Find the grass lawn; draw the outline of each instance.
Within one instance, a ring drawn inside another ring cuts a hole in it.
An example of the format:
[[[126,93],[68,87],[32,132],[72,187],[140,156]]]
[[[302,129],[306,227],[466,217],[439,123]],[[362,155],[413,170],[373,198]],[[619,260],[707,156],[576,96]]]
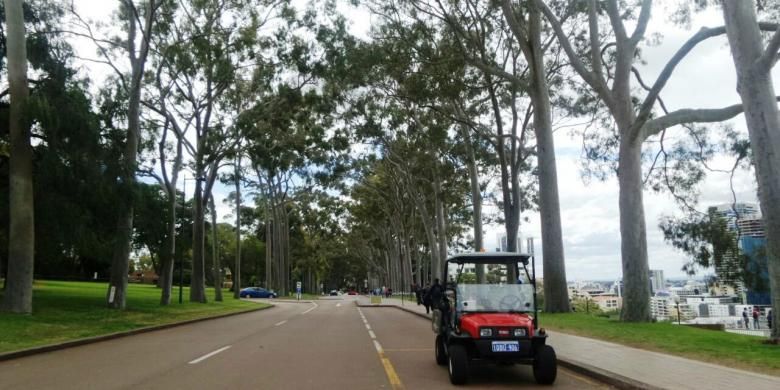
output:
[[[128,293],[127,309],[123,311],[110,310],[106,308],[104,302],[108,283],[41,281],[36,281],[34,286],[33,305],[34,314],[28,315],[0,314],[0,353],[7,352],[76,339],[101,335],[154,325],[164,324],[234,312],[250,310],[268,304],[235,300],[228,294],[223,302],[213,302],[213,289],[208,291],[209,303],[205,304],[187,302],[188,288],[184,289],[184,304],[178,304],[178,289],[174,289],[174,303],[166,307],[159,305],[160,294],[161,290],[151,285],[130,284]]]
[[[600,339],[635,347],[733,367],[775,375],[780,375],[780,346],[762,344],[763,338],[675,325],[670,323],[623,323],[617,320],[580,313],[552,314],[540,313],[540,325],[551,330]]]

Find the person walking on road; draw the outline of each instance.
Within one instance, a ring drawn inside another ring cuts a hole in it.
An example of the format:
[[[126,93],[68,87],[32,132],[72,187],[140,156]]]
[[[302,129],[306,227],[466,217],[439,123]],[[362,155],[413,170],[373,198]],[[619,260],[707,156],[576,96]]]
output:
[[[742,314],[744,324],[746,329],[749,329],[749,318],[747,308],[744,308]]]
[[[434,308],[434,309],[438,308],[441,303],[444,291],[442,286],[438,278],[434,280],[433,284],[430,288],[428,292],[430,306]]]
[[[760,318],[760,312],[758,307],[754,307],[753,310],[752,317],[753,315],[753,328],[756,329],[760,329],[759,316]]]
[[[431,304],[429,295],[428,293],[430,289],[430,283],[423,288],[421,292],[422,302],[425,307],[426,311],[426,315],[430,313],[430,308]]]
[[[415,295],[416,301],[416,302],[418,306],[422,304],[421,290],[420,286],[419,286],[415,283],[414,285],[413,283],[412,290]]]

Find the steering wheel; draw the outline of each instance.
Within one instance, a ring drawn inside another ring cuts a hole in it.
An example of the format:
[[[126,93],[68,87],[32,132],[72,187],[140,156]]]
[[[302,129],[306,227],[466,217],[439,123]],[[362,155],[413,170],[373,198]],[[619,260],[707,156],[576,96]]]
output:
[[[511,311],[516,309],[520,307],[521,302],[520,298],[514,295],[505,295],[499,302],[499,308],[506,311]]]

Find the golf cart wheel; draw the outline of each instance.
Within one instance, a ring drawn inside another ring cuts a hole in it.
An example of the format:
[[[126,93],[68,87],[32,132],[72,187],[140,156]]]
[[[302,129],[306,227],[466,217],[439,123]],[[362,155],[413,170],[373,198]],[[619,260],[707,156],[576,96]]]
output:
[[[535,380],[539,384],[549,385],[554,383],[557,375],[557,358],[554,349],[550,346],[544,345],[537,351],[537,355],[533,364],[533,372]]]
[[[444,343],[444,339],[442,335],[437,335],[435,343],[435,351],[436,361],[438,365],[445,365],[448,363],[446,351]]]
[[[468,377],[468,356],[465,347],[461,345],[451,345],[447,348],[449,360],[449,375],[451,383],[455,385],[466,384]]]

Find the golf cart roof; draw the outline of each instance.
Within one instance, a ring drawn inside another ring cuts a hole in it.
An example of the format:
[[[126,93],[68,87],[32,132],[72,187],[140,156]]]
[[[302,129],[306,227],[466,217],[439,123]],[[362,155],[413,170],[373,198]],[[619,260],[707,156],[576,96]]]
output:
[[[462,264],[466,263],[473,264],[511,264],[521,262],[526,265],[531,257],[531,254],[503,252],[479,252],[477,253],[466,253],[456,254],[447,259],[447,263],[451,263]]]

